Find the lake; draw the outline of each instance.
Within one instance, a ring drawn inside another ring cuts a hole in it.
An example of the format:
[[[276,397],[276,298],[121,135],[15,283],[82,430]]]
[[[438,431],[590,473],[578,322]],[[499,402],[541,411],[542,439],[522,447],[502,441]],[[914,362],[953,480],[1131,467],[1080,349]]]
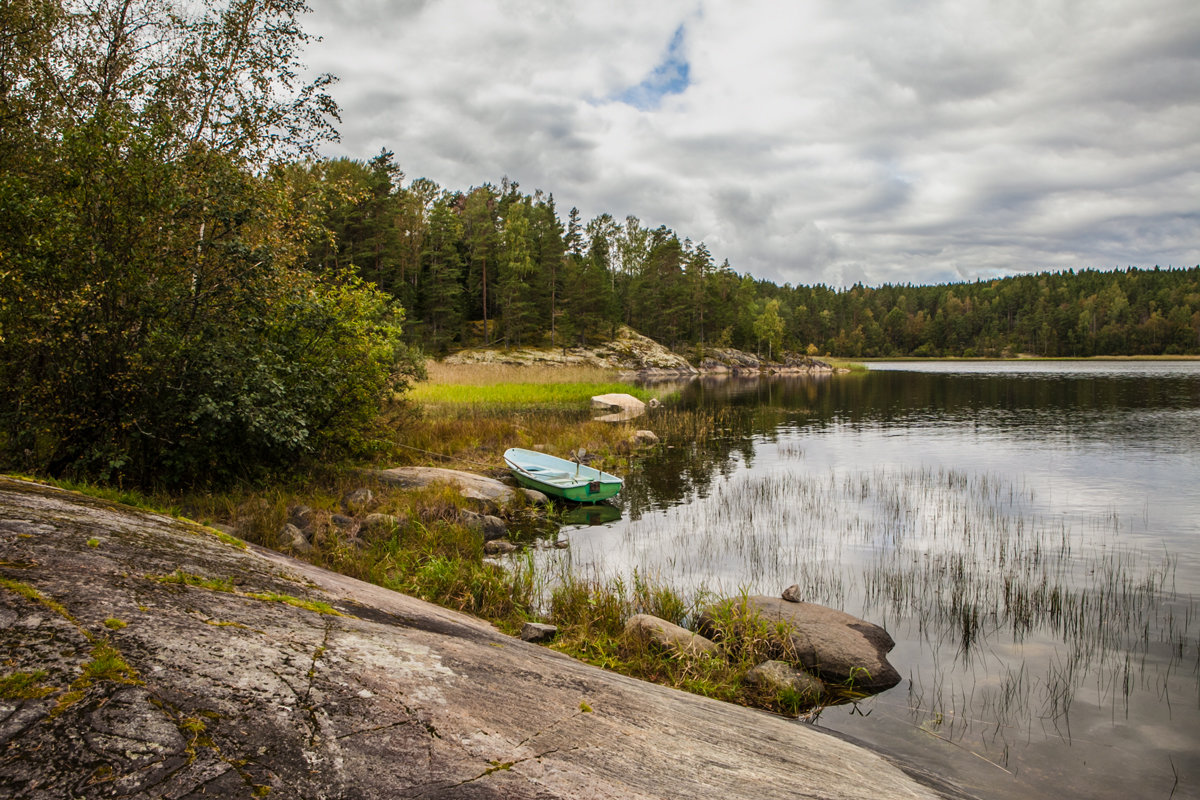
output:
[[[620,519],[564,529],[570,548],[558,557],[582,574],[652,576],[688,592],[776,594],[797,583],[808,600],[850,612],[887,628],[898,644],[888,657],[905,679],[896,688],[856,704],[826,708],[808,723],[840,732],[948,779],[982,798],[1057,798],[1200,797],[1200,361],[1003,362],[871,363],[868,372],[808,378],[701,378],[675,386],[669,407],[648,417],[644,427],[668,432],[661,446],[634,461],[619,501]]]

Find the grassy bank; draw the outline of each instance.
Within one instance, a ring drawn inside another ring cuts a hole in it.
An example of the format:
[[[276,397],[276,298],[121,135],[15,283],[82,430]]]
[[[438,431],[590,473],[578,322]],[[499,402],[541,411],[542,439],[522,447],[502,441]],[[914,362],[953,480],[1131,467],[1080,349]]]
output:
[[[724,644],[722,658],[685,655],[624,634],[625,621],[634,614],[648,613],[678,624],[697,618],[700,604],[713,599],[700,594],[689,606],[673,588],[635,577],[632,584],[590,581],[569,574],[549,575],[528,550],[501,563],[485,557],[483,536],[466,521],[472,506],[448,486],[406,491],[382,483],[360,468],[316,469],[275,482],[180,494],[148,494],[75,484],[59,485],[112,500],[189,518],[251,542],[289,552],[320,566],[486,619],[505,632],[517,634],[526,621],[550,621],[560,628],[553,648],[603,668],[723,700],[796,713],[814,700],[786,692],[765,692],[745,682],[746,671],[761,660],[787,655],[787,631],[767,628],[747,613],[729,614],[717,636]],[[388,442],[372,466],[420,465],[446,467],[499,476],[504,472],[501,454],[508,446],[535,447],[563,455],[582,447],[594,456],[593,465],[621,474],[627,469],[634,424],[593,422],[588,405],[593,395],[620,391],[648,400],[653,393],[617,380],[611,372],[591,369],[429,364],[429,379],[387,413],[381,432]],[[493,511],[504,519],[515,543],[532,545],[537,537],[555,537],[557,508],[547,512],[529,507],[521,497]],[[667,437],[695,439],[710,435],[716,422],[707,415],[664,409],[654,422]],[[298,548],[288,525],[305,525],[306,543]]]

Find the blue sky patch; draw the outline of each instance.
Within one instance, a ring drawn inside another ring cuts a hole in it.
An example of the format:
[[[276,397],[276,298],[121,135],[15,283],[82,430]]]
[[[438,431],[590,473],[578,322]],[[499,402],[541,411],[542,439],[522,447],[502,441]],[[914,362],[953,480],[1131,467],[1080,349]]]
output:
[[[675,31],[662,61],[639,84],[614,95],[613,99],[641,110],[649,110],[658,109],[664,96],[682,93],[690,85],[689,66],[683,51],[685,36],[685,28],[681,24]]]

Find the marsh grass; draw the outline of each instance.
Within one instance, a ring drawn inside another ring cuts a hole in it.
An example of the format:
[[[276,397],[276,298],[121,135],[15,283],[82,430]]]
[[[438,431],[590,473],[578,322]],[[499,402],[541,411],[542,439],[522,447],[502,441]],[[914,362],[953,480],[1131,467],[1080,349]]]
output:
[[[1200,695],[1200,614],[1195,597],[1175,592],[1177,559],[1132,533],[1136,522],[1112,511],[1067,517],[1050,513],[1033,486],[997,475],[943,467],[806,470],[786,445],[769,470],[732,470],[682,505],[630,517],[617,540],[601,539],[592,553],[585,537],[572,540],[571,568],[610,582],[633,573],[658,575],[689,606],[701,594],[735,595],[743,590],[772,595],[795,582],[809,601],[843,609],[897,632],[927,650],[935,672],[913,673],[907,705],[915,721],[938,719],[939,735],[959,741],[966,735],[991,736],[1002,752],[1010,735],[1037,720],[1069,740],[1072,710],[1080,693],[1099,695],[1114,717],[1129,714],[1130,698],[1139,692],[1165,697],[1182,681]],[[692,423],[700,431],[713,425],[707,412]]]
[[[622,576],[605,580],[567,571],[549,580],[549,620],[560,629],[553,648],[595,665],[630,676],[733,703],[769,709],[794,716],[819,701],[811,696],[800,697],[792,693],[768,694],[745,681],[747,672],[765,660],[778,659],[798,664],[788,626],[768,622],[749,603],[746,595],[724,600],[701,592],[687,599],[668,584],[635,572],[627,582]],[[695,629],[704,620],[701,632],[720,645],[720,655],[683,653],[661,648],[643,637],[626,635],[625,622],[636,614],[648,614],[680,626]],[[842,696],[833,691],[824,701],[841,702]]]

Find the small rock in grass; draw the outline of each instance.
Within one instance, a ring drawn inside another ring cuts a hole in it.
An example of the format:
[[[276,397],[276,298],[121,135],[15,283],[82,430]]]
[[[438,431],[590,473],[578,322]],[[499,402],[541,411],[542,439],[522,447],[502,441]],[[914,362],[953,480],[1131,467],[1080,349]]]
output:
[[[814,676],[785,662],[774,660],[769,660],[754,667],[746,673],[745,681],[770,693],[775,693],[789,689],[814,702],[818,701],[825,693],[824,683]]]
[[[302,531],[297,527],[290,523],[286,523],[279,534],[278,539],[283,549],[298,553],[305,554],[311,552],[312,546]]]
[[[359,522],[352,517],[339,514],[333,514],[330,518],[331,524],[343,531],[353,532],[357,530]]]
[[[348,493],[343,497],[342,502],[343,506],[349,514],[355,515],[363,513],[367,507],[374,499],[374,495],[372,491],[365,487],[361,487]]]
[[[632,443],[637,446],[648,446],[658,444],[660,440],[658,436],[653,432],[649,430],[637,430],[631,438]]]
[[[288,520],[291,524],[310,535],[315,522],[315,512],[310,506],[299,504],[290,507],[288,510]]]
[[[664,648],[686,655],[717,655],[719,651],[718,645],[709,639],[665,620],[648,614],[640,614],[629,617],[625,626],[626,637],[643,639]]]
[[[542,623],[526,622],[523,627],[520,636],[523,641],[538,643],[551,640],[557,635],[557,626]]]
[[[369,515],[363,520],[359,534],[368,540],[385,539],[389,538],[405,525],[406,521],[400,517],[388,514],[374,513]]]
[[[490,555],[499,555],[514,552],[519,548],[513,543],[506,540],[492,540],[484,543],[484,553]]]
[[[462,510],[459,514],[459,521],[465,526],[481,534],[485,542],[502,538],[507,535],[507,527],[503,520],[493,515],[480,514],[472,511]]]

